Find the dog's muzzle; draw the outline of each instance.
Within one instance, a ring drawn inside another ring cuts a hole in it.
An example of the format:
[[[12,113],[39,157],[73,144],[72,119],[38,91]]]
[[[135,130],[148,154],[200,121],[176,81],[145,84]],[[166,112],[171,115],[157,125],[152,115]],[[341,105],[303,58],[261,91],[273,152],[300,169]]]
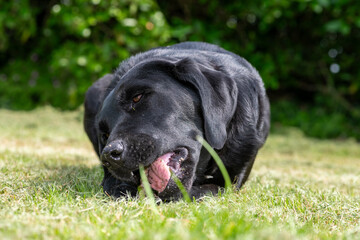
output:
[[[104,148],[102,152],[101,159],[103,165],[109,169],[115,169],[121,167],[124,163],[122,156],[123,150],[124,152],[124,147],[121,141],[119,140],[115,140],[110,143],[106,146]]]

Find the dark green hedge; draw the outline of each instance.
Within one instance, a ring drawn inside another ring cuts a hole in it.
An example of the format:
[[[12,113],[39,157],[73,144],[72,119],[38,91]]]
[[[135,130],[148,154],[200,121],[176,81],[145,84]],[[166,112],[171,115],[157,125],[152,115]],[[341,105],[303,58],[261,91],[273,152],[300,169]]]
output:
[[[170,36],[170,29],[158,7],[152,0],[104,1],[97,0],[55,1],[36,1],[23,0],[19,1],[2,1],[0,11],[0,106],[15,109],[30,109],[38,105],[49,104],[64,109],[74,109],[82,103],[84,94],[91,83],[101,76],[114,70],[118,65],[120,61],[139,51],[167,43]]]
[[[122,60],[135,53],[154,47],[188,40],[205,41],[218,44],[245,57],[258,69],[263,78],[273,105],[273,121],[289,125],[299,126],[311,135],[319,137],[344,137],[353,136],[360,139],[360,70],[359,66],[360,50],[360,2],[355,0],[299,0],[295,1],[281,0],[274,1],[266,0],[241,1],[189,0],[170,1],[166,0],[109,0],[76,0],[48,1],[22,0],[20,1],[1,1],[0,6],[0,106],[12,109],[31,109],[39,105],[50,104],[62,109],[75,109],[82,103],[84,94],[89,85],[104,74],[113,71]]]

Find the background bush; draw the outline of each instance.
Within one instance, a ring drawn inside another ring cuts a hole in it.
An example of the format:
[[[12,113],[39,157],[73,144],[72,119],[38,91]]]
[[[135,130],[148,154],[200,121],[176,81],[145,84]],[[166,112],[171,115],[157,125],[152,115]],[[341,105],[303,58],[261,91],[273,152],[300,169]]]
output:
[[[62,109],[75,109],[82,103],[84,94],[93,81],[116,68],[120,62],[132,54],[155,47],[189,40],[215,43],[248,59],[259,71],[266,85],[272,104],[272,122],[301,127],[308,135],[325,138],[354,137],[360,139],[360,70],[359,66],[360,50],[360,3],[355,0],[331,0],[295,1],[279,0],[275,1],[263,0],[244,1],[190,0],[169,1],[165,0],[114,0],[110,1],[92,0],[34,1],[23,0],[19,1],[1,1],[0,6],[0,106],[12,109],[31,109],[39,105],[49,104]]]

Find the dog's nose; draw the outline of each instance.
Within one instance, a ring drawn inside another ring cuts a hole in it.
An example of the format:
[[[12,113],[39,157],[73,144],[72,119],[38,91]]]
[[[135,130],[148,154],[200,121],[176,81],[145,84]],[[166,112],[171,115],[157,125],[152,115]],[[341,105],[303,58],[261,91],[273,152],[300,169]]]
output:
[[[124,149],[123,145],[120,140],[117,140],[113,141],[103,148],[102,155],[101,159],[105,167],[112,167],[120,165],[122,161],[121,156]]]

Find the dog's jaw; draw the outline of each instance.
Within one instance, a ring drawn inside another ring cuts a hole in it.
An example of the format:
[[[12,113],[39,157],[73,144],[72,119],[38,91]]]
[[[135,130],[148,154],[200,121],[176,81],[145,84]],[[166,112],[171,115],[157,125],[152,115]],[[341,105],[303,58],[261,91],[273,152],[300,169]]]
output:
[[[191,155],[186,147],[181,147],[166,153],[158,157],[145,167],[145,171],[146,175],[151,187],[156,195],[167,195],[171,192],[177,187],[172,179],[171,175],[175,175],[181,182],[186,175],[185,169],[181,164],[186,163],[191,160]],[[127,185],[132,186],[136,188],[141,185],[140,174],[138,169],[132,171],[127,169],[121,168],[115,169],[109,169],[110,173],[117,179],[123,182]]]
[[[136,171],[131,171],[125,170],[127,171],[122,171],[121,169],[111,170],[113,169],[108,169],[111,174],[112,175],[117,179],[130,185],[137,186],[140,184],[140,175],[138,170]]]
[[[175,174],[177,178],[182,177],[182,172],[181,166],[182,162],[188,158],[188,150],[185,148],[180,148],[165,154],[156,159],[152,164],[146,168],[146,175],[153,190],[157,191],[159,193],[163,192],[168,184],[171,178],[171,174]]]

